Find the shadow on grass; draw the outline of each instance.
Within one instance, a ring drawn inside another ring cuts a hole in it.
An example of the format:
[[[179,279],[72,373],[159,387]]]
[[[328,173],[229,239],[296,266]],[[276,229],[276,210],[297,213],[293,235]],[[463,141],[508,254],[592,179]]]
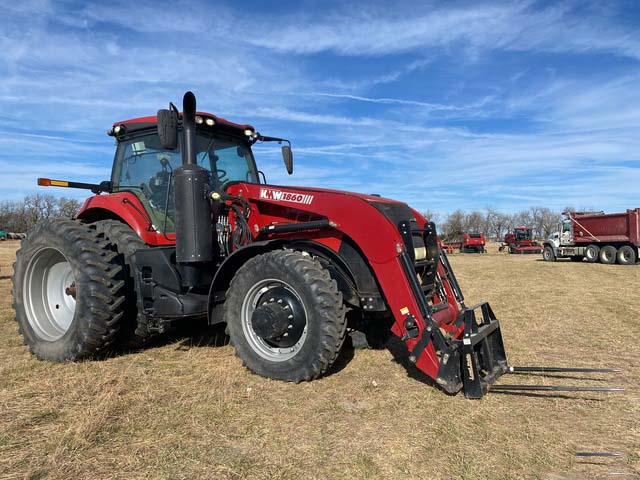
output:
[[[119,352],[121,355],[132,354],[144,351],[150,348],[155,348],[175,344],[175,351],[187,351],[194,348],[213,347],[223,347],[230,344],[230,338],[225,332],[226,324],[220,323],[212,325],[208,325],[206,319],[193,319],[187,318],[182,321],[172,330],[163,334],[154,337],[142,347],[136,350],[131,350]],[[330,376],[344,369],[354,357],[354,349],[347,339],[337,358],[323,376]]]
[[[586,381],[608,381],[609,378],[583,376],[554,374],[533,372],[510,372],[510,375],[514,375],[534,377],[550,378],[559,379],[566,379]]]
[[[495,395],[505,395],[525,397],[545,399],[553,399],[580,400],[601,402],[606,400],[605,398],[587,397],[578,394],[576,395],[570,395],[558,393],[551,393],[547,392],[541,393],[517,391],[494,390],[490,390],[488,394]]]
[[[386,348],[389,350],[393,357],[395,362],[404,367],[409,377],[427,385],[440,389],[436,382],[420,370],[409,360],[406,345],[397,337],[393,336],[386,344]]]

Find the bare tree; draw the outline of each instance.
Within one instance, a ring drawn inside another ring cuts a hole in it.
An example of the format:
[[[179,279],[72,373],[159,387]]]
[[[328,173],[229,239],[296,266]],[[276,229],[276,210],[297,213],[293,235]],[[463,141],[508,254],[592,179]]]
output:
[[[78,200],[63,197],[57,198],[51,195],[37,194],[26,196],[23,201],[7,201],[0,203],[0,229],[13,232],[25,232],[31,229],[39,222],[45,219],[54,218],[72,218],[78,211],[80,204]]]
[[[440,221],[440,214],[437,212],[430,210],[427,209],[422,212],[422,215],[428,220],[435,223],[437,227],[439,227]]]
[[[485,217],[482,212],[476,210],[469,213],[465,216],[465,226],[464,231],[471,233],[483,233],[485,221]]]

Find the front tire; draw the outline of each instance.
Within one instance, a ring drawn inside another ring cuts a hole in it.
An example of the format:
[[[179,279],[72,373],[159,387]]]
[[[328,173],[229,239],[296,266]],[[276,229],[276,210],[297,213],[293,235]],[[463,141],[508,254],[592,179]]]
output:
[[[223,313],[229,336],[237,355],[252,372],[267,378],[295,382],[313,380],[324,373],[337,357],[345,339],[346,331],[345,308],[336,283],[320,263],[309,256],[292,250],[278,250],[259,255],[249,260],[238,270],[229,287]]]
[[[556,260],[556,257],[554,253],[552,248],[549,246],[545,246],[542,253],[544,261],[552,262]]]
[[[86,225],[68,220],[46,220],[37,225],[23,241],[17,253],[14,266],[13,287],[14,307],[20,332],[33,354],[39,359],[59,362],[80,360],[97,356],[108,350],[115,339],[123,313],[124,293],[124,283],[117,278],[122,267],[112,262],[116,254],[105,249],[102,241]]]
[[[613,264],[616,262],[617,250],[616,248],[610,245],[605,245],[600,251],[600,262],[604,264]]]

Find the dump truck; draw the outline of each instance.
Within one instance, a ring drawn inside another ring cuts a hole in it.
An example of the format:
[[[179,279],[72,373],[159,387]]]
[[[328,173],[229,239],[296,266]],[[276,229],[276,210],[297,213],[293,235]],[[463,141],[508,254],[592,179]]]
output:
[[[463,390],[467,398],[481,398],[491,390],[523,389],[527,387],[495,384],[503,375],[526,370],[508,365],[499,322],[488,302],[468,307],[446,254],[439,250],[435,225],[405,203],[377,196],[319,188],[268,184],[257,166],[252,147],[257,143],[279,144],[287,172],[293,174],[293,155],[290,140],[261,134],[250,124],[238,124],[196,109],[196,97],[189,91],[184,95],[182,113],[172,104],[151,116],[116,122],[108,132],[117,142],[111,178],[98,184],[39,178],[40,186],[87,189],[92,192],[73,220],[43,220],[22,241],[14,266],[12,295],[20,334],[36,358],[57,362],[78,361],[143,346],[148,339],[195,317],[212,324],[224,323],[235,352],[247,369],[264,377],[291,382],[310,381],[324,374],[337,357],[350,332],[392,331],[406,345],[408,360],[450,395]]]
[[[0,230],[0,241],[4,241],[7,240],[8,236],[7,232]]]
[[[535,241],[533,237],[533,227],[529,226],[519,226],[521,227],[516,227],[505,235],[502,246],[501,244],[498,251],[503,252],[506,248],[509,254],[540,254],[543,249],[542,245]]]
[[[636,264],[640,251],[640,208],[618,213],[606,214],[602,211],[596,212],[563,212],[564,218],[560,223],[557,230],[544,242],[543,258],[547,261],[553,261],[563,258],[568,258],[572,261],[581,262],[629,265]]]
[[[448,241],[444,243],[444,247],[451,251],[457,250],[461,253],[485,253],[486,237],[481,233],[461,233],[453,240]]]

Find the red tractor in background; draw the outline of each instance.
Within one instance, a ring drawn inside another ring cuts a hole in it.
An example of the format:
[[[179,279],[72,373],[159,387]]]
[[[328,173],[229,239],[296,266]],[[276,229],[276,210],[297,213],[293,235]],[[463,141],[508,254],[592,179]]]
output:
[[[15,262],[12,291],[17,322],[25,343],[39,359],[62,362],[98,357],[109,351],[143,345],[146,340],[190,318],[204,318],[209,324],[224,323],[236,353],[248,369],[267,378],[296,382],[311,380],[325,373],[337,357],[349,332],[357,331],[366,335],[389,329],[405,343],[410,361],[449,394],[463,390],[468,398],[480,398],[490,389],[512,389],[517,387],[494,384],[501,375],[519,370],[507,365],[499,322],[487,302],[468,307],[446,255],[438,248],[435,225],[404,203],[375,196],[317,188],[268,185],[257,168],[251,147],[258,142],[280,143],[288,174],[293,172],[293,158],[289,140],[262,135],[249,125],[234,123],[208,113],[196,111],[195,95],[185,93],[182,113],[173,105],[154,116],[116,122],[109,133],[117,142],[111,179],[98,184],[39,179],[39,185],[89,189],[95,194],[86,200],[74,220],[44,220],[23,240]]]
[[[481,233],[466,233],[458,235],[456,240],[444,242],[444,247],[449,251],[457,250],[461,253],[485,253],[486,237]]]
[[[509,232],[505,235],[503,244],[498,248],[501,253],[506,248],[510,254],[541,254],[543,247],[533,239],[533,227],[529,226],[521,226],[514,228],[513,232]]]

